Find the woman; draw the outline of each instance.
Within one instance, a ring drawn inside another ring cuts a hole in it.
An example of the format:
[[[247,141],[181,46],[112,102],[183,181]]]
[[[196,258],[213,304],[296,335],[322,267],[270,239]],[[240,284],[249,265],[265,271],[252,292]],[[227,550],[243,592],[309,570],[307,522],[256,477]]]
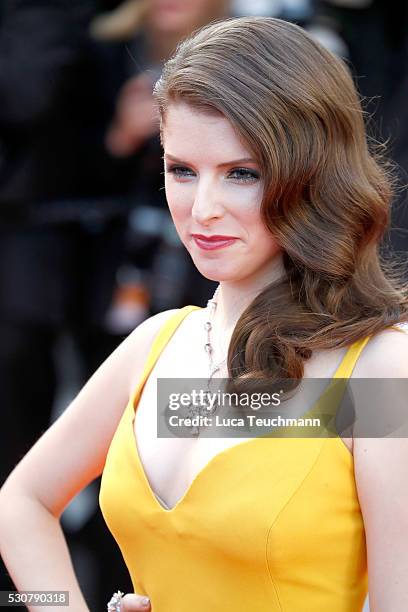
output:
[[[367,589],[368,569],[371,610],[405,610],[408,600],[403,578],[408,569],[406,507],[408,488],[404,472],[408,456],[406,440],[344,437],[251,438],[157,437],[156,381],[161,378],[209,378],[227,375],[236,382],[251,376],[273,382],[283,378],[408,378],[408,336],[397,326],[408,321],[407,292],[378,259],[378,244],[387,226],[391,189],[386,170],[367,149],[362,113],[351,78],[342,63],[295,25],[271,18],[242,18],[222,21],[204,28],[182,44],[154,89],[161,115],[168,205],[178,232],[200,273],[219,283],[214,306],[202,309],[192,306],[160,313],[140,324],[92,377],[73,402],[16,467],[0,493],[2,554],[18,588],[62,588],[69,590],[72,610],[87,610],[71,566],[58,519],[74,494],[102,473],[100,504],[105,518],[122,551],[137,594],[114,594],[108,609],[178,612],[213,610],[309,610],[354,611],[362,608]]]

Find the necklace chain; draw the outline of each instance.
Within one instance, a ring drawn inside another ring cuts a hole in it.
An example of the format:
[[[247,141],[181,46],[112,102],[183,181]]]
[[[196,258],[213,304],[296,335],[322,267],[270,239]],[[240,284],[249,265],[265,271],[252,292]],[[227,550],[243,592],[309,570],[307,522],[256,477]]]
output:
[[[204,324],[204,329],[206,333],[206,341],[204,345],[204,349],[209,359],[209,377],[207,381],[207,394],[210,394],[210,383],[213,376],[220,368],[227,358],[225,358],[214,367],[213,360],[213,346],[211,342],[211,334],[213,323],[213,318],[217,305],[217,299],[219,291],[219,285],[214,293],[212,298],[207,301],[207,308],[208,316]],[[205,416],[215,413],[215,407],[211,410],[208,408],[209,404],[205,404],[198,407],[198,408],[190,404],[189,411],[190,417]],[[193,425],[191,429],[192,435],[197,436],[199,433],[200,429],[199,425]]]
[[[218,286],[212,298],[208,301],[207,305],[207,309],[209,309],[209,316],[206,321],[204,327],[207,336],[206,341],[204,348],[209,358],[209,381],[215,373],[215,372],[219,370],[221,365],[225,362],[226,358],[225,358],[219,363],[214,367],[213,362],[213,353],[214,349],[211,343],[211,335],[214,312],[215,312],[217,305],[217,299],[219,290],[219,286]]]

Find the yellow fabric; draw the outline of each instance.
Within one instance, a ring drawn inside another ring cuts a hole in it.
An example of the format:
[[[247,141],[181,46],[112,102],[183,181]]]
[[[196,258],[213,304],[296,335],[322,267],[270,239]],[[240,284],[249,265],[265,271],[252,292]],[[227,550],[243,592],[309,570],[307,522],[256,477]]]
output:
[[[362,609],[367,591],[366,549],[364,527],[355,484],[352,456],[340,437],[324,438],[256,438],[244,441],[219,453],[205,466],[173,509],[165,509],[152,491],[138,454],[133,429],[135,409],[145,382],[160,353],[180,323],[197,306],[187,306],[178,311],[162,328],[156,337],[134,396],[129,401],[111,443],[102,476],[99,499],[102,514],[121,551],[130,574],[135,592],[150,596],[153,612],[284,612],[356,612]],[[333,378],[348,378],[369,336],[351,345]]]

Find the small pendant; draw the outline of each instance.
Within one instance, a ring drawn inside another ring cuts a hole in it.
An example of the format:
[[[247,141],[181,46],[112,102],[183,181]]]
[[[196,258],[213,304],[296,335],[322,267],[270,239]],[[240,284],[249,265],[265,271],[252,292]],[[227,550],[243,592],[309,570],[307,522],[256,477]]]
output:
[[[191,435],[195,437],[199,435],[199,431],[200,431],[198,426],[192,426],[192,427],[190,431]]]
[[[191,402],[187,407],[187,413],[189,418],[193,419],[199,416],[199,408],[197,411],[197,409]],[[192,436],[198,436],[199,434],[199,427],[196,425],[192,425],[190,428],[190,432]]]

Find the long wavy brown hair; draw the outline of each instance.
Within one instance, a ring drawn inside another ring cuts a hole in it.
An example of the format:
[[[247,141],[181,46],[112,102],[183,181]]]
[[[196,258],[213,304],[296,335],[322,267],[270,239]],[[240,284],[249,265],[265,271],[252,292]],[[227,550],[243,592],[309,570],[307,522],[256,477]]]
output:
[[[261,214],[265,224],[282,248],[286,276],[266,286],[241,315],[234,329],[228,352],[228,373],[236,381],[251,377],[268,381],[303,378],[303,363],[317,350],[347,346],[366,335],[373,335],[397,323],[408,321],[408,290],[396,260],[386,260],[379,247],[390,224],[390,205],[397,185],[395,167],[385,156],[385,147],[367,136],[362,105],[348,67],[298,26],[276,18],[246,17],[218,21],[200,30],[180,44],[154,89],[163,125],[169,103],[182,101],[201,111],[221,114],[227,118],[258,161],[265,186]]]

